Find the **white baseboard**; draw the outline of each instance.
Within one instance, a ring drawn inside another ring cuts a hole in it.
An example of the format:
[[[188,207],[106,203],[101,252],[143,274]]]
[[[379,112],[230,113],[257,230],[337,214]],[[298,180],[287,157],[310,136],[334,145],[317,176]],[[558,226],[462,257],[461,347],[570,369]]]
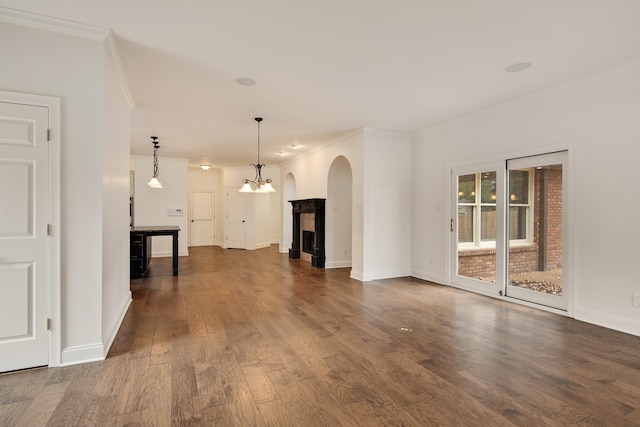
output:
[[[128,299],[125,300],[120,313],[109,333],[106,337],[103,337],[104,345],[104,352],[103,356],[106,357],[121,325],[127,312],[132,300],[131,292],[129,291],[128,295]]]
[[[172,257],[174,252],[170,251],[161,251],[155,252],[156,251],[152,252],[152,258]],[[189,256],[188,248],[187,250],[179,251],[178,256]]]
[[[411,276],[419,279],[428,281],[433,282],[437,284],[446,284],[446,281],[444,277],[434,274],[430,272],[419,270],[416,270],[412,271]]]
[[[637,336],[640,336],[640,321],[624,317],[589,309],[581,308],[576,307],[574,314],[575,319],[607,328],[615,330]]]
[[[362,282],[364,281],[363,277],[363,273],[359,271],[356,271],[352,269],[349,277]]]
[[[345,268],[352,267],[352,263],[351,260],[345,260],[341,261],[330,261],[325,263],[325,268],[329,269],[336,268]]]
[[[97,343],[97,344],[81,346],[69,347],[65,348],[62,352],[61,362],[61,366],[66,366],[90,362],[105,360],[104,351],[104,347],[102,343]]]
[[[372,272],[368,273],[363,276],[363,281],[367,281],[387,279],[401,277],[407,277],[411,276],[410,271],[406,270],[391,270],[389,271],[382,271]]]

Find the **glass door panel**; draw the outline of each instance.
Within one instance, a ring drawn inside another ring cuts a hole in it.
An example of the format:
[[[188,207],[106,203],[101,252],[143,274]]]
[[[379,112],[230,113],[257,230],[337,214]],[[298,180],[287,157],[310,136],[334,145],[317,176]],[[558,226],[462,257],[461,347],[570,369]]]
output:
[[[507,254],[508,280],[506,288],[506,296],[565,310],[568,306],[563,280],[563,236],[565,185],[563,174],[567,153],[562,152],[511,160],[507,161],[507,201],[508,205],[507,228],[509,237]]]
[[[454,201],[453,211],[457,213],[456,217],[451,219],[452,244],[453,250],[452,280],[454,285],[458,285],[487,293],[498,293],[501,288],[502,276],[499,272],[503,271],[500,255],[503,251],[495,245],[502,235],[499,225],[502,220],[500,198],[503,179],[496,172],[496,167],[500,164],[490,164],[483,167],[453,169],[452,174]]]

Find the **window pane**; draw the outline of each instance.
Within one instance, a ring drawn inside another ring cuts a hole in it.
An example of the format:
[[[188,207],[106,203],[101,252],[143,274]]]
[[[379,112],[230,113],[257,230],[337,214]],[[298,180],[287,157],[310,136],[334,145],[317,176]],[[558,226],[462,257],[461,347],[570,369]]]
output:
[[[509,189],[510,199],[511,203],[520,204],[528,204],[529,186],[529,170],[511,170],[509,173]]]
[[[516,207],[510,207],[509,212],[509,240],[526,239],[527,237],[526,233],[527,229],[527,212],[529,208],[522,206]]]
[[[481,206],[481,241],[495,241],[496,237],[496,206]]]
[[[473,242],[473,214],[474,208],[471,206],[458,206],[458,242],[461,243],[469,242]]]
[[[481,174],[481,203],[496,203],[496,172],[486,172]]]
[[[458,203],[475,203],[475,174],[467,175],[459,176],[458,181]]]

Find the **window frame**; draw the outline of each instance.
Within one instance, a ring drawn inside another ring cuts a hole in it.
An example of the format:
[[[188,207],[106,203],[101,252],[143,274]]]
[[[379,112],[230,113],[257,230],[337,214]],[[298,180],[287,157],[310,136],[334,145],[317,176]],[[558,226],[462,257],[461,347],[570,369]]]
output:
[[[493,207],[497,210],[497,200],[491,203],[486,202],[482,202],[482,176],[484,172],[480,172],[466,175],[474,175],[475,198],[475,202],[460,202],[459,199],[456,203],[457,208],[462,207],[471,207],[473,230],[473,239],[469,242],[459,242],[460,235],[458,229],[457,243],[460,250],[496,249],[496,240],[482,240],[482,223],[481,219],[482,207]],[[525,239],[509,239],[509,246],[523,246],[533,244],[534,236],[534,211],[535,205],[534,201],[535,193],[535,168],[524,168],[528,173],[528,203],[511,204],[510,190],[506,193],[509,194],[507,202],[507,236],[509,231],[509,216],[511,207],[526,207],[526,212]],[[506,178],[508,191],[508,175]],[[458,177],[458,192],[460,192]],[[459,217],[457,222],[460,222]]]

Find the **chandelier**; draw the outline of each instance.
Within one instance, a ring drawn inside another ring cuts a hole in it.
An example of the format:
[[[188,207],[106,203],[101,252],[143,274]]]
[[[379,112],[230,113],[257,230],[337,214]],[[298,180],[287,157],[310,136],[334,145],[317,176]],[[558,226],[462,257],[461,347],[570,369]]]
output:
[[[239,192],[265,193],[270,192],[275,192],[275,190],[272,186],[272,179],[263,179],[261,175],[261,169],[267,165],[260,163],[260,123],[263,119],[260,117],[256,117],[255,120],[258,124],[258,156],[256,164],[251,164],[255,169],[255,176],[253,180],[245,179],[243,181],[243,185]]]
[[[159,145],[157,141],[157,137],[151,135],[152,142],[154,146],[154,163],[153,176],[149,182],[147,183],[149,187],[162,189],[163,187],[161,183],[159,182],[158,177],[159,173],[157,152],[159,147]]]

